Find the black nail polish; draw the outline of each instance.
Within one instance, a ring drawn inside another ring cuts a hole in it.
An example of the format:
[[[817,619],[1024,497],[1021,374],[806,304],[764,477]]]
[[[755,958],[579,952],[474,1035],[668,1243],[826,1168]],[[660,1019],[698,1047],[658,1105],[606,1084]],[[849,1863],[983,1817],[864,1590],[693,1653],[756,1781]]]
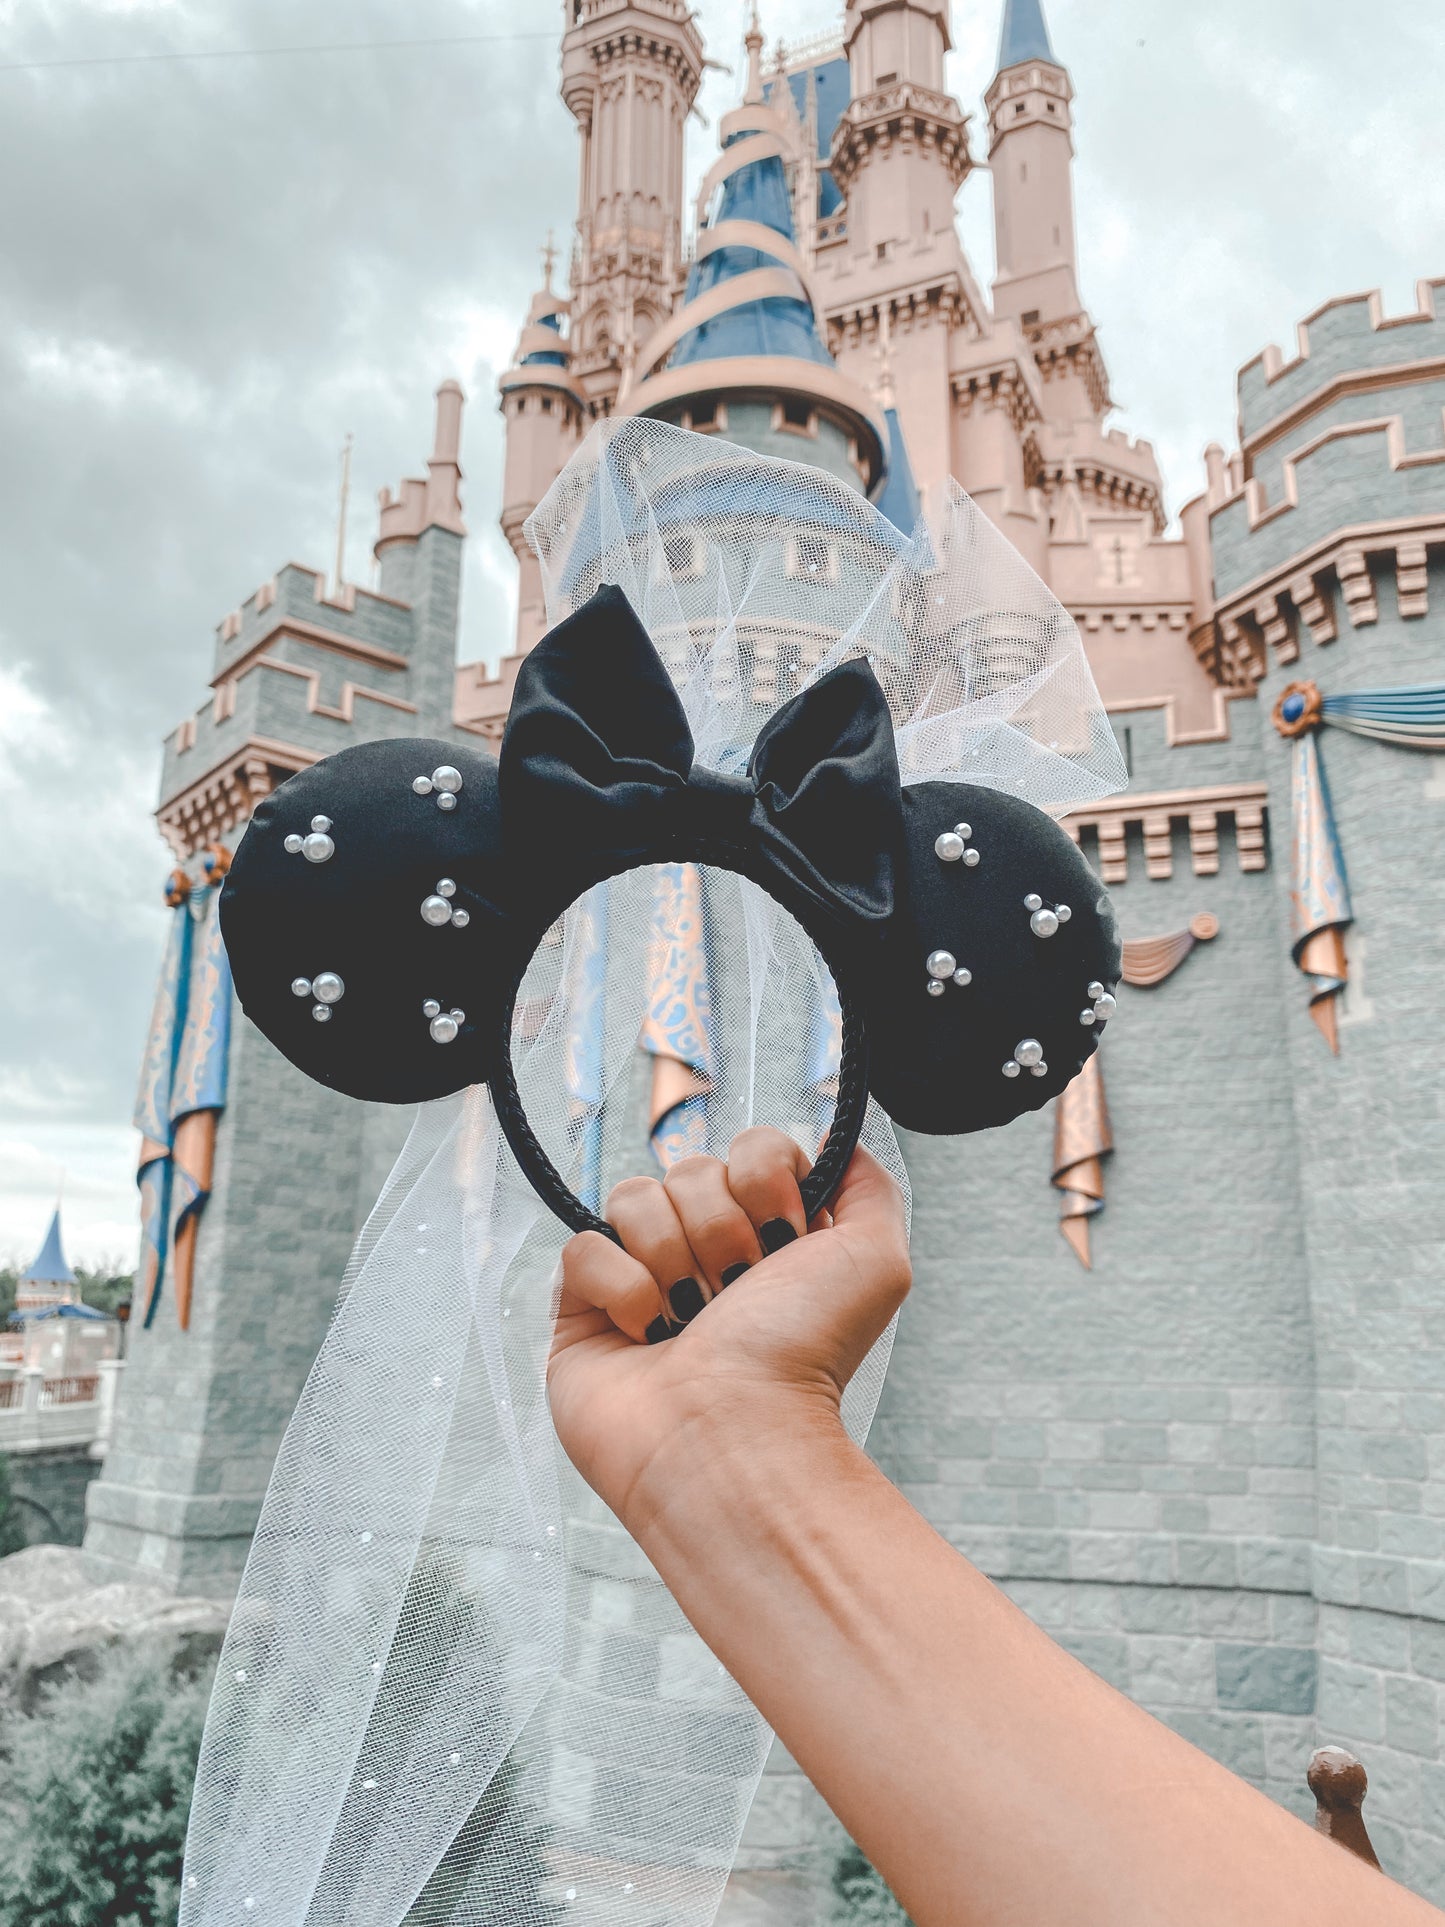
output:
[[[655,1345],[671,1337],[671,1329],[666,1318],[660,1315],[646,1328],[645,1337],[648,1345]]]
[[[775,1219],[764,1224],[760,1229],[759,1236],[765,1252],[771,1255],[797,1239],[797,1233],[788,1221],[781,1219]]]
[[[730,1266],[723,1270],[720,1276],[722,1287],[728,1287],[751,1268],[750,1262],[742,1261]]]
[[[668,1302],[674,1318],[681,1324],[689,1323],[703,1309],[705,1302],[702,1291],[696,1280],[689,1276],[675,1281],[668,1293]]]

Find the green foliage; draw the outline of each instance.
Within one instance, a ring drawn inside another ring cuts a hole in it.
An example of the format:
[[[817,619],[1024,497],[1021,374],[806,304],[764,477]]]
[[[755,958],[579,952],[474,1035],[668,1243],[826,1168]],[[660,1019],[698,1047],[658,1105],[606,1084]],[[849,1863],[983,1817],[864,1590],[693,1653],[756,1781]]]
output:
[[[836,1864],[832,1875],[833,1903],[831,1918],[836,1927],[912,1927],[910,1922],[882,1879],[855,1844],[849,1843]]]
[[[185,1669],[171,1646],[117,1647],[103,1656],[93,1677],[72,1676],[45,1691],[33,1715],[11,1714],[0,1732],[0,1927],[172,1927],[177,1918],[182,1849],[209,1687],[209,1667],[198,1676]]]
[[[8,1460],[4,1454],[0,1454],[0,1559],[23,1549],[28,1543],[21,1508],[14,1498],[11,1489]]]

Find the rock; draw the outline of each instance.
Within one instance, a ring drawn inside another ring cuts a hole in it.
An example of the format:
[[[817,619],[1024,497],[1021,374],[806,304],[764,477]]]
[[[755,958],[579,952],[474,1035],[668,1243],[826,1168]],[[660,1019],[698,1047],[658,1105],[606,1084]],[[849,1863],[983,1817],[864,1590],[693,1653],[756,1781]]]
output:
[[[0,1560],[0,1697],[28,1706],[45,1680],[67,1670],[84,1670],[103,1649],[118,1642],[167,1641],[198,1657],[219,1651],[228,1616],[226,1607],[213,1600],[177,1598],[155,1586],[132,1582],[92,1583],[80,1548],[40,1544]]]

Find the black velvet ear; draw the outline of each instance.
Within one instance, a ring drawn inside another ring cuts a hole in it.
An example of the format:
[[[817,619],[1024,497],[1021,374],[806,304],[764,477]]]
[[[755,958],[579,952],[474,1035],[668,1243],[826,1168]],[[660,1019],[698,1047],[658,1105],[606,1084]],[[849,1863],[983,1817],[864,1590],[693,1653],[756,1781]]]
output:
[[[995,1126],[1047,1103],[1073,1079],[1096,1047],[1101,1028],[1091,988],[1115,992],[1123,962],[1109,897],[1073,842],[1049,816],[1009,795],[970,786],[930,781],[905,788],[906,872],[867,998],[871,1090],[898,1125],[927,1134],[961,1134]]]
[[[495,763],[488,754],[433,739],[398,739],[350,748],[301,772],[259,805],[238,848],[220,899],[222,930],[239,999],[247,1015],[294,1064],[321,1083],[362,1099],[404,1104],[444,1096],[487,1078],[505,940]]]

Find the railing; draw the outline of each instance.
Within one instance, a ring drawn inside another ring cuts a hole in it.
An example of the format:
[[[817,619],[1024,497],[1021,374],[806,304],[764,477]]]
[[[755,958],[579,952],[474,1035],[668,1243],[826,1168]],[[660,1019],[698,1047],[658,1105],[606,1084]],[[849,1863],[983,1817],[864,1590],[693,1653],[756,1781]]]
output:
[[[88,1403],[98,1399],[99,1374],[51,1378],[42,1381],[39,1402],[41,1410],[57,1406]]]
[[[37,1366],[0,1374],[0,1453],[25,1454],[85,1448],[93,1458],[104,1458],[113,1430],[117,1391],[124,1360],[101,1361],[95,1373],[47,1378]]]

